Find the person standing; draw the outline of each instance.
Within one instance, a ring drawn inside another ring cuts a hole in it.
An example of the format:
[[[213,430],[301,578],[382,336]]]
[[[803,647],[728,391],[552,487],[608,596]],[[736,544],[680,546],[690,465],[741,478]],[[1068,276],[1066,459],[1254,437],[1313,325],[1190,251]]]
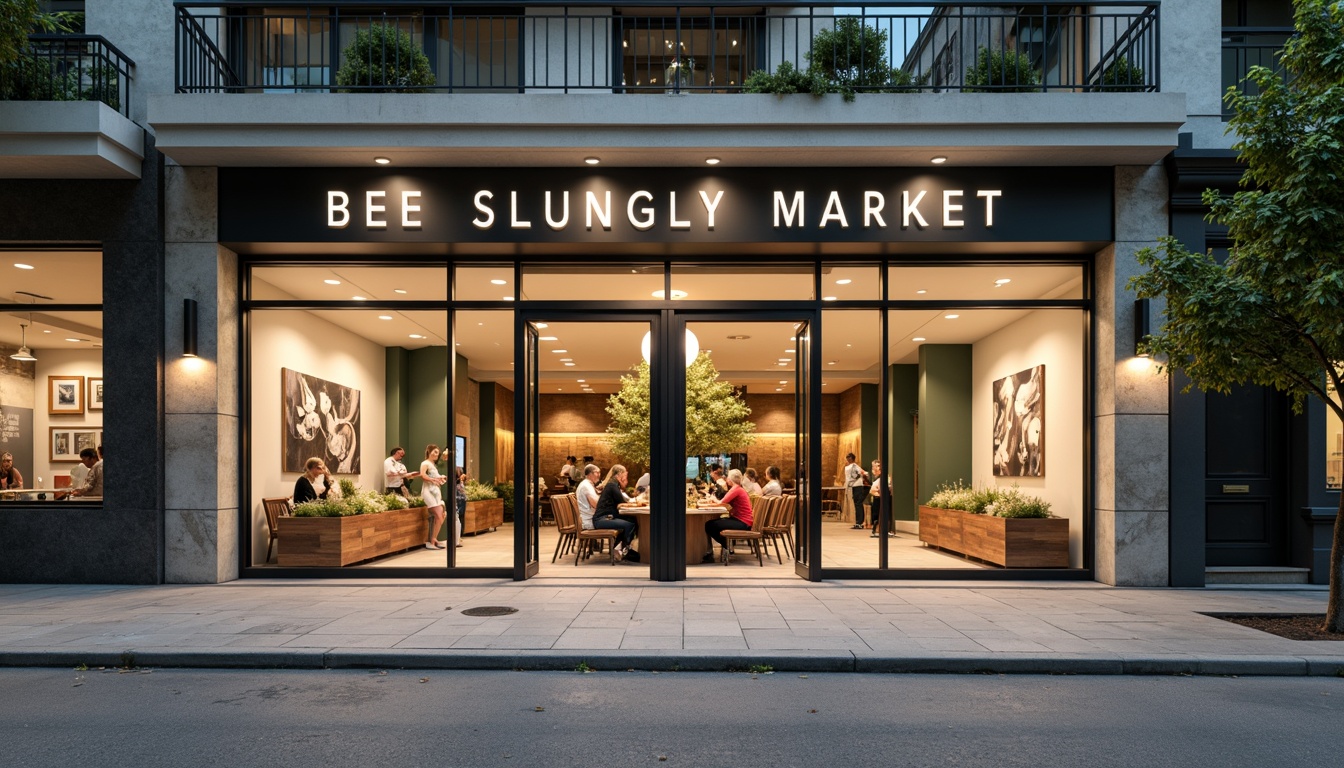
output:
[[[406,466],[401,462],[405,455],[405,449],[399,446],[393,448],[389,456],[384,463],[385,485],[384,493],[400,495],[409,499],[409,492],[405,484],[406,479],[418,477],[418,473],[408,472]]]
[[[872,469],[872,483],[869,498],[871,502],[872,510],[871,515],[872,529],[871,538],[879,538],[882,522],[887,511],[883,497],[882,465],[880,461],[874,460],[871,465]],[[887,532],[887,536],[895,536],[894,530],[889,528]],[[893,524],[888,515],[886,515],[888,527]]]
[[[446,546],[440,546],[437,542],[437,533],[445,521],[445,509],[442,497],[441,486],[448,480],[438,472],[437,466],[440,450],[436,444],[428,444],[425,453],[425,458],[420,467],[419,474],[423,481],[421,494],[430,518],[428,538],[424,549],[446,549]]]
[[[455,496],[456,500],[457,528],[458,532],[456,537],[455,546],[462,547],[461,534],[465,524],[465,515],[467,504],[467,495],[465,485],[468,479],[468,475],[462,467],[456,467]]]
[[[297,505],[305,502],[319,499],[326,500],[334,483],[322,459],[317,457],[311,457],[305,463],[305,472],[296,481],[293,496],[293,504]],[[317,491],[317,481],[319,477],[323,479],[322,491]],[[93,476],[93,465],[89,465],[91,469],[89,477],[86,481],[86,488]],[[81,453],[82,461],[86,452],[91,452],[90,448]],[[77,490],[73,495],[86,495]]]
[[[846,453],[846,464],[843,469],[844,487],[849,490],[851,496],[855,522],[851,529],[864,529],[864,521],[863,500],[867,493],[867,488],[863,482],[869,474],[859,466],[856,460],[855,453]]]
[[[624,466],[617,464],[612,467],[608,474],[593,514],[593,526],[597,529],[615,529],[619,534],[614,548],[614,556],[618,559],[623,559],[629,550],[635,536],[637,525],[635,518],[618,514],[620,505],[628,500],[623,489],[628,478],[628,472]]]
[[[705,523],[705,530],[708,538],[719,543],[721,550],[720,562],[728,562],[728,544],[722,532],[726,530],[751,530],[753,521],[753,512],[748,494],[742,486],[742,474],[738,469],[732,469],[727,474],[728,491],[718,505],[728,507],[729,516],[711,519]],[[702,562],[713,562],[712,543],[709,550]]]
[[[574,464],[576,457],[571,455],[566,457],[565,463],[559,474],[560,481],[568,488],[573,489],[576,484],[573,474],[575,469]]]

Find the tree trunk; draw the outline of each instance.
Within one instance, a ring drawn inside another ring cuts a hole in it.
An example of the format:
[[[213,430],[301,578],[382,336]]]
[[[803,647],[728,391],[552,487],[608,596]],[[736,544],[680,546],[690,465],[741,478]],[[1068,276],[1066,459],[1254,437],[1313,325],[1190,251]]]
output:
[[[1332,547],[1329,562],[1330,573],[1329,578],[1329,594],[1323,631],[1333,633],[1344,633],[1344,614],[1341,610],[1341,604],[1344,600],[1344,526],[1344,492],[1341,492],[1339,505],[1333,531]]]

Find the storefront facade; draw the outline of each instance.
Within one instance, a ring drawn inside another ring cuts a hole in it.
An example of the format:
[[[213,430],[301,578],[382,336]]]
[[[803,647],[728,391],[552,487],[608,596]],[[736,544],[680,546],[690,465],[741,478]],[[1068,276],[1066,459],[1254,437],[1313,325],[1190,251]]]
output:
[[[132,118],[152,129],[139,181],[7,181],[7,203],[33,214],[0,226],[4,247],[100,248],[108,409],[103,433],[119,448],[104,504],[87,509],[7,504],[0,514],[9,581],[211,582],[256,576],[533,576],[552,566],[543,491],[567,454],[649,471],[655,508],[680,508],[687,474],[685,347],[688,330],[750,404],[759,434],[744,463],[780,465],[799,502],[788,572],[802,578],[1078,578],[1149,587],[1204,583],[1206,500],[1182,497],[1199,483],[1173,455],[1188,455],[1187,398],[1135,353],[1135,329],[1144,322],[1126,288],[1136,250],[1183,226],[1176,195],[1182,134],[1230,168],[1217,114],[1218,85],[1195,64],[1220,55],[1215,3],[1151,3],[1163,18],[1161,90],[1143,93],[861,93],[853,105],[834,97],[654,93],[643,98],[608,92],[365,94],[188,93],[173,68],[172,5],[164,2],[162,25],[136,29],[90,8],[90,28],[118,39],[137,62]],[[512,521],[448,549],[323,566],[275,557],[263,501],[290,495],[300,472],[292,463],[314,447],[290,422],[310,417],[336,475],[375,489],[390,449],[400,446],[412,471],[430,442],[449,453],[437,468],[514,485]],[[1021,486],[1068,520],[1067,563],[1049,568],[964,567],[919,559],[919,506],[940,484]],[[649,334],[651,461],[637,464],[603,449],[605,403],[640,360],[637,339]],[[855,511],[832,496],[847,450],[887,468],[890,515],[877,531],[850,531]],[[697,579],[684,515],[653,516],[643,564],[652,580]],[[1004,383],[1009,393],[1043,387],[1042,415],[1018,462],[997,447]],[[30,543],[38,515],[97,530],[92,559]],[[106,222],[62,216],[51,198],[85,186],[108,196]],[[1328,427],[1286,426],[1273,451],[1323,456]],[[1272,558],[1318,570],[1319,549],[1294,528]],[[1328,507],[1310,480],[1285,480],[1283,497]],[[771,333],[782,342],[763,362],[754,357]],[[118,260],[125,241],[145,244],[134,261]],[[1208,31],[1174,39],[1172,28]]]

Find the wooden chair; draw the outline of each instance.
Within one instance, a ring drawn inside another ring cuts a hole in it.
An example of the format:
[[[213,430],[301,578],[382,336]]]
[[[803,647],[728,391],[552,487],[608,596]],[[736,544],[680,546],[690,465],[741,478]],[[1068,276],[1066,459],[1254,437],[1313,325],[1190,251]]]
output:
[[[565,494],[567,506],[573,513],[577,528],[576,535],[577,547],[575,565],[577,566],[581,558],[590,557],[593,553],[594,543],[602,543],[610,550],[610,561],[612,565],[616,565],[616,542],[618,538],[618,531],[611,529],[583,529],[578,509],[576,494]]]
[[[762,550],[764,546],[764,527],[767,515],[759,513],[753,508],[753,523],[750,530],[725,530],[721,532],[729,545],[727,549],[728,553],[724,559],[725,567],[730,563],[734,544],[740,540],[750,543],[758,559],[758,565],[763,566]]]
[[[766,523],[764,531],[765,537],[774,543],[779,557],[781,540],[784,543],[791,559],[795,558],[794,549],[793,530],[796,514],[797,496],[774,497],[773,513],[772,519]]]
[[[278,541],[278,522],[280,517],[290,515],[289,499],[285,497],[263,498],[263,506],[266,514],[270,536],[266,563],[270,562],[275,546]]]
[[[576,510],[571,507],[567,498],[563,494],[550,497],[550,505],[557,529],[558,535],[557,547],[552,560],[554,564],[559,556],[568,554],[570,548],[576,546],[576,534],[579,527]]]

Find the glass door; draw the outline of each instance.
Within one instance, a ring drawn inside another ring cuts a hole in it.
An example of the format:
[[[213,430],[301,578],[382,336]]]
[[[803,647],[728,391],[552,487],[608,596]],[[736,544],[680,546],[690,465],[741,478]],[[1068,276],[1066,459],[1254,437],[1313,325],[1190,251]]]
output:
[[[814,395],[814,379],[818,374],[814,358],[816,351],[812,336],[816,322],[802,321],[795,326],[796,369],[794,379],[796,392],[795,401],[796,414],[797,498],[795,504],[794,535],[796,540],[795,555],[795,571],[797,575],[812,581],[820,581],[820,524],[821,518],[819,485],[822,479],[820,467],[821,458],[819,425],[821,418],[821,399]]]
[[[522,580],[537,575],[539,567],[539,538],[541,499],[546,490],[545,484],[539,482],[539,429],[540,395],[539,361],[540,333],[535,323],[527,320],[519,313],[517,323],[521,326],[517,335],[523,339],[514,367],[523,371],[516,388],[514,405],[518,423],[523,424],[523,435],[515,443],[515,498],[525,493],[525,503],[515,505],[515,539],[514,580]]]

